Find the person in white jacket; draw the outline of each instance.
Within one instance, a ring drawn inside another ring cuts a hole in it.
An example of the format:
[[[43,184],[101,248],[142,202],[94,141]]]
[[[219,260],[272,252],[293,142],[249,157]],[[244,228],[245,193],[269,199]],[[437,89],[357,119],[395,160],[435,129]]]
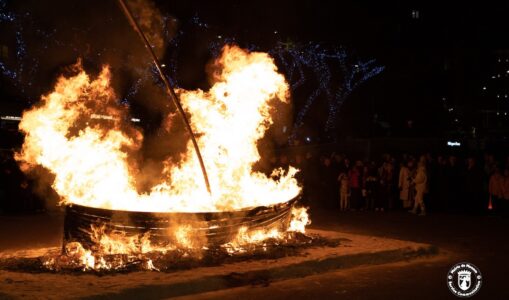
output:
[[[420,216],[426,216],[426,210],[424,202],[424,193],[426,192],[427,184],[427,179],[425,163],[419,162],[417,170],[415,175],[412,181],[415,186],[415,190],[416,194],[415,199],[415,203],[413,209],[409,212],[416,214],[420,210]]]

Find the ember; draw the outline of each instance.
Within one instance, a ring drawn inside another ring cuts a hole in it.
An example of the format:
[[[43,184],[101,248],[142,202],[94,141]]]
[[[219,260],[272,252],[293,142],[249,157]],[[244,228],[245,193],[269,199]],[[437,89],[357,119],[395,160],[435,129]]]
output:
[[[114,272],[129,272],[147,270],[169,272],[199,267],[214,266],[256,259],[274,259],[291,256],[300,256],[305,249],[331,247],[335,247],[344,243],[342,239],[325,238],[317,235],[306,235],[296,232],[286,232],[275,238],[266,238],[262,243],[250,243],[237,248],[232,243],[209,248],[204,252],[191,249],[166,249],[166,251],[155,251],[146,253],[142,255],[133,253],[125,254],[95,254],[83,248],[80,243],[68,243],[65,248],[65,252],[61,253],[56,249],[50,249],[44,255],[35,257],[20,257],[0,258],[0,269],[5,270],[29,272],[59,272],[64,273],[87,272],[99,274],[106,274]]]

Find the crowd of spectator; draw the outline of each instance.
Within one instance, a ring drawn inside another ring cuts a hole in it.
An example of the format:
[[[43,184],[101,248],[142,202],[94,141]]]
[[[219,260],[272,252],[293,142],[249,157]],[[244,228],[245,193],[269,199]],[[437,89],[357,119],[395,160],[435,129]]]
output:
[[[281,154],[270,159],[268,171],[278,167],[287,168],[292,165],[301,171],[296,176],[303,188],[302,201],[306,206],[343,211],[373,211],[384,212],[388,210],[404,210],[423,216],[431,212],[460,212],[476,214],[491,213],[507,215],[509,211],[509,155],[505,160],[497,159],[494,155],[486,154],[482,157],[449,155],[432,155],[428,153],[418,156],[405,154],[398,157],[385,153],[379,160],[352,160],[344,154],[332,153],[318,155],[314,152],[293,155]],[[47,199],[42,199],[34,191],[37,183],[23,175],[14,159],[12,151],[2,151],[0,157],[0,212],[23,211],[40,211],[45,209]]]
[[[297,178],[303,187],[303,202],[312,207],[350,211],[368,210],[382,212],[389,210],[406,210],[422,217],[431,212],[452,212],[478,214],[490,213],[507,214],[509,207],[509,156],[504,161],[496,159],[494,155],[486,154],[482,157],[433,154],[413,155],[405,154],[398,157],[385,153],[379,160],[352,160],[345,155],[336,153],[315,155],[310,152],[303,155],[298,154],[291,156],[282,154],[272,159],[272,167],[287,167],[291,165],[301,170]]]
[[[33,191],[36,187],[36,183],[25,175],[20,169],[17,163],[13,158],[14,154],[12,150],[2,150],[0,153],[0,213],[25,212],[30,212],[45,211],[45,201]]]

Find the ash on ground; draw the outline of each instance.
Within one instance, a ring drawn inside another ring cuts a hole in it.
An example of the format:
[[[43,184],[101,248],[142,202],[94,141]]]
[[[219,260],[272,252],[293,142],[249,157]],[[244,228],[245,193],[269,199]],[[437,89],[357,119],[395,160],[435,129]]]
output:
[[[53,248],[44,255],[37,257],[18,257],[0,258],[0,270],[23,272],[40,273],[48,272],[53,273],[90,273],[99,275],[115,273],[124,273],[149,270],[165,272],[170,272],[201,267],[207,267],[252,260],[275,259],[291,256],[305,256],[307,248],[328,247],[336,247],[340,245],[342,239],[331,239],[316,235],[307,235],[295,232],[290,232],[282,239],[276,239],[270,238],[258,243],[254,243],[237,247],[233,247],[227,244],[219,246],[201,249],[176,249],[163,252],[158,251],[140,254],[91,254],[87,259],[80,255],[61,254],[61,249]],[[90,260],[94,261],[90,265]]]

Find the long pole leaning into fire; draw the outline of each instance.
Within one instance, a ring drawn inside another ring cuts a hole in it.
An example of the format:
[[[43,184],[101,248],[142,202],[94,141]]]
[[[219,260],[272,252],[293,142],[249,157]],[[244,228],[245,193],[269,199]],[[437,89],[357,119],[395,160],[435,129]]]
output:
[[[185,124],[186,129],[190,135],[196,154],[198,158],[204,179],[206,186],[207,190],[211,195],[211,190],[209,181],[205,166],[196,139],[189,122],[181,105],[179,99],[169,81],[163,72],[160,63],[151,46],[149,41],[134,18],[130,10],[127,6],[124,0],[118,0],[119,5],[133,28],[137,33],[143,42],[146,48],[149,52],[161,78],[165,85],[166,91],[179,112]]]

